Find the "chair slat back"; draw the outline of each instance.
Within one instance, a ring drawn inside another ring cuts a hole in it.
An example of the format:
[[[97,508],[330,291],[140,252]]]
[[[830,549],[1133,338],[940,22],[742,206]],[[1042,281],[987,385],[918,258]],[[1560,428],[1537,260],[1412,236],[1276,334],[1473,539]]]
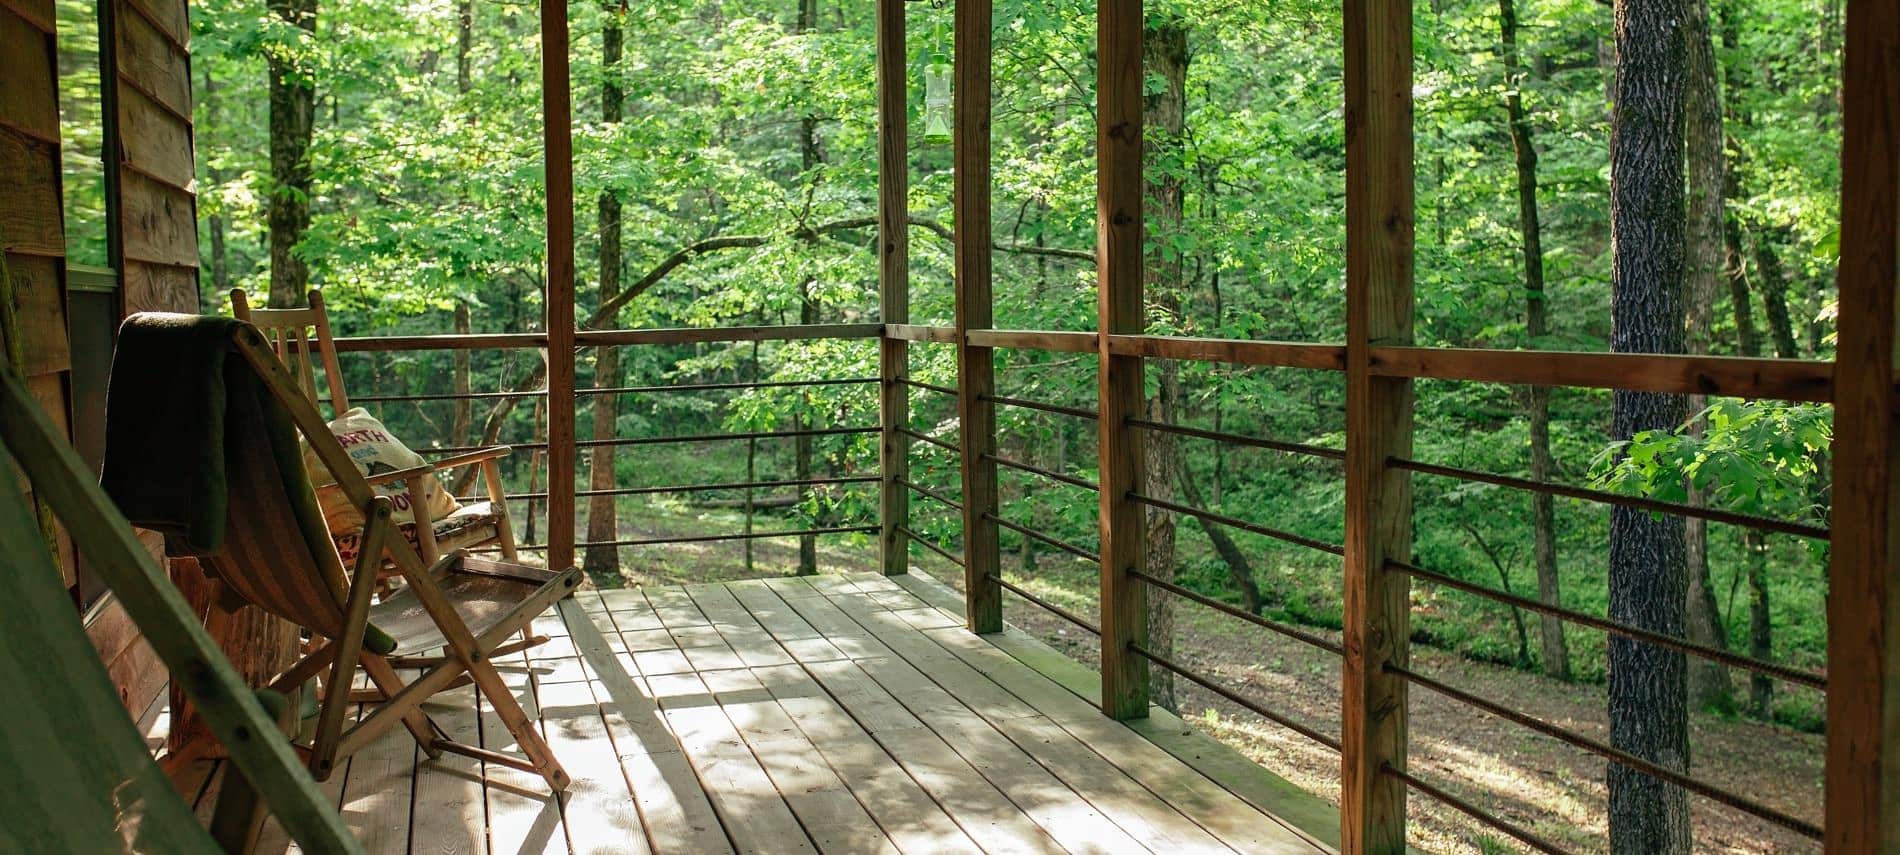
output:
[[[322,403],[317,391],[316,374],[319,365],[323,371],[334,417],[339,416],[350,407],[343,383],[333,337],[320,291],[313,289],[308,293],[308,306],[299,308],[253,308],[244,289],[234,289],[230,295],[234,316],[257,326],[276,355],[291,371],[299,387],[314,406]]]

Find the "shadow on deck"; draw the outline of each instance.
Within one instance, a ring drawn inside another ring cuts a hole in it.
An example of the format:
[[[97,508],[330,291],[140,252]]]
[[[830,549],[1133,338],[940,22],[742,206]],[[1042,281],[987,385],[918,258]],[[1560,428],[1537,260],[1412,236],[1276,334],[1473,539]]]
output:
[[[358,755],[325,786],[370,852],[1049,852],[1316,852],[1329,850],[1338,823],[1332,808],[1163,712],[1130,727],[1105,719],[1094,707],[1095,674],[1018,631],[980,638],[962,629],[958,595],[921,574],[893,579],[856,574],[581,592],[535,626],[553,641],[503,664],[501,670],[574,779],[565,801],[557,805],[533,775],[452,755],[427,763],[400,729]],[[431,713],[454,736],[504,750],[513,747],[505,729],[464,689],[437,696]],[[288,844],[273,822],[261,851],[282,852]]]

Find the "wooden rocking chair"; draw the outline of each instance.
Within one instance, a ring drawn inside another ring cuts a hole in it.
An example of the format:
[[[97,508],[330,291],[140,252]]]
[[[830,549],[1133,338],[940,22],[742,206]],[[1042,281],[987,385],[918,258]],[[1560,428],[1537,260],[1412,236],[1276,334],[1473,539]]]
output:
[[[397,528],[428,563],[453,550],[496,546],[504,562],[518,561],[515,542],[497,462],[511,453],[509,446],[497,445],[441,458],[424,469],[406,469],[369,476],[368,483],[373,486],[407,480],[411,508],[427,508],[422,491],[428,477],[472,464],[478,466],[489,501],[470,503],[432,524],[404,523]],[[234,317],[257,326],[278,358],[292,374],[304,397],[316,408],[322,404],[314,378],[318,362],[322,367],[334,419],[351,408],[342,380],[333,337],[320,291],[313,289],[308,294],[308,308],[278,309],[252,308],[243,288],[229,293]],[[398,574],[392,559],[384,560],[383,578],[392,578]],[[318,490],[335,489],[327,484]]]
[[[228,512],[223,548],[200,561],[224,586],[223,600],[250,604],[309,629],[321,642],[270,684],[285,693],[326,672],[328,687],[349,686],[359,664],[386,701],[347,731],[343,726],[352,693],[332,690],[324,698],[313,739],[305,750],[312,774],[325,780],[341,759],[370,744],[400,722],[432,759],[444,750],[539,774],[557,791],[566,788],[569,778],[496,670],[492,658],[503,644],[580,584],[578,568],[552,571],[472,558],[460,549],[430,563],[392,529],[390,499],[376,495],[265,337],[255,326],[205,317],[204,322],[231,324],[232,360],[242,360],[257,381],[248,394],[227,382],[224,437]],[[423,711],[421,703],[465,675],[471,679],[516,740],[523,757],[453,741]],[[366,520],[363,547],[349,579],[325,527],[295,439],[300,435]],[[372,557],[387,554],[408,586],[393,596],[372,603],[379,567]],[[392,657],[421,657],[443,648],[448,652],[415,680],[404,682],[391,664]]]

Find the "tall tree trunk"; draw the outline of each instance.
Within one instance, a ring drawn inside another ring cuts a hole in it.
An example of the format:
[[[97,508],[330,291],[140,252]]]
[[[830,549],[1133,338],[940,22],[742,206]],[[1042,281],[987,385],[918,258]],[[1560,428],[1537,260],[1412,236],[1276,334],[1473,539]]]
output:
[[[456,46],[456,82],[458,96],[464,96],[471,90],[470,63],[473,33],[473,0],[458,0],[457,7],[458,28]],[[459,399],[453,404],[451,445],[474,444],[473,429],[473,400]],[[452,356],[453,385],[455,393],[465,395],[471,392],[472,352],[465,349],[457,349]],[[457,296],[452,318],[456,334],[468,334],[472,332],[472,317],[468,297]]]
[[[802,435],[794,438],[795,466],[795,479],[802,481],[813,478],[813,437]],[[817,571],[816,538],[810,534],[799,537],[798,576],[815,575]],[[800,323],[805,325],[816,324],[818,316],[816,302],[811,293],[811,283],[806,283],[806,294],[801,303]],[[813,489],[807,485],[802,485],[797,488],[801,501],[801,506],[805,506]],[[794,429],[808,428],[811,424],[803,415],[799,415],[794,421]],[[801,398],[805,407],[809,407],[811,397],[807,394]],[[816,526],[817,522],[814,518],[812,525]]]
[[[470,60],[473,35],[473,0],[458,0],[457,9],[458,31],[456,49],[457,93],[464,95],[470,91],[472,85]]]
[[[1764,311],[1777,358],[1790,359],[1801,358],[1801,350],[1798,345],[1788,303],[1786,273],[1775,249],[1776,244],[1785,241],[1788,230],[1780,225],[1762,228],[1755,236],[1754,251],[1756,262],[1756,283],[1762,299]]]
[[[1683,300],[1684,247],[1683,102],[1684,38],[1681,0],[1615,0],[1616,65],[1611,140],[1612,346],[1618,352],[1682,353],[1684,349]],[[1684,771],[1689,767],[1685,655],[1619,635],[1608,641],[1608,701],[1612,745],[1667,768]],[[1685,631],[1686,585],[1684,528],[1681,519],[1617,506],[1611,513],[1608,578],[1609,618],[1679,638]],[[1619,855],[1686,855],[1692,847],[1686,791],[1613,762],[1608,769],[1610,851]],[[1682,398],[1667,394],[1619,391],[1613,395],[1613,439],[1626,440],[1642,430],[1675,430],[1686,416]]]
[[[1714,304],[1723,273],[1725,192],[1723,118],[1708,0],[1685,0],[1685,145],[1687,176],[1687,217],[1685,235],[1686,344],[1690,353],[1705,354],[1711,351]],[[1689,641],[1724,649],[1726,638],[1710,578],[1707,523],[1703,519],[1685,520],[1685,552],[1688,586],[1686,620]],[[1689,684],[1692,703],[1699,708],[1731,709],[1732,688],[1727,670],[1718,663],[1698,657],[1690,661]],[[1690,484],[1688,495],[1691,504],[1706,504],[1707,492]],[[1687,410],[1697,414],[1707,405],[1706,395],[1691,395]],[[1699,418],[1690,428],[1698,437],[1707,429]]]
[[[460,398],[454,401],[450,445],[461,445],[472,442],[473,399]],[[472,353],[466,349],[457,349],[452,357],[452,390],[459,395],[471,394]],[[463,335],[472,334],[472,316],[467,300],[458,298],[452,314],[453,332]]]
[[[744,534],[749,535],[744,541],[744,565],[748,575],[755,573],[755,542],[750,536],[754,531],[756,507],[754,487],[746,487],[743,498],[744,518]],[[757,463],[758,439],[747,439],[746,466],[745,482],[752,483],[757,481]],[[752,344],[749,363],[751,382],[758,382],[760,369],[760,342],[755,340]]]
[[[269,306],[288,307],[300,305],[308,288],[308,267],[292,253],[310,225],[309,200],[312,187],[312,172],[308,157],[314,122],[314,64],[305,57],[310,39],[301,37],[296,45],[266,52],[269,89],[269,149],[272,182],[267,211],[270,264]],[[315,34],[317,0],[268,0],[269,14],[307,34]]]
[[[603,307],[620,292],[622,257],[622,205],[613,188],[601,191],[596,204],[600,246],[598,254],[598,301]],[[592,544],[585,550],[584,565],[590,573],[619,575],[618,546],[606,545],[618,538],[616,496],[597,493],[589,498],[587,539]],[[623,92],[616,76],[623,51],[621,20],[628,8],[623,0],[605,8],[602,35],[603,54],[602,121],[607,127],[619,123],[623,117]],[[592,491],[606,491],[616,488],[614,445],[596,445],[589,454],[589,484]],[[592,437],[598,440],[612,438],[616,433],[618,395],[595,394],[592,401]],[[602,390],[620,385],[619,348],[605,345],[597,349],[594,376],[595,387]]]
[[[1184,145],[1185,81],[1188,65],[1186,21],[1178,17],[1157,15],[1147,22],[1144,40],[1144,67],[1148,78],[1162,81],[1144,96],[1145,153],[1145,224],[1148,230],[1144,285],[1154,310],[1170,324],[1179,325],[1185,266],[1171,239],[1183,229],[1184,186],[1180,169]],[[1185,475],[1174,435],[1150,430],[1147,434],[1147,470],[1144,489],[1158,498],[1171,499]],[[1166,580],[1174,579],[1176,527],[1173,513],[1152,508],[1147,511],[1145,569],[1151,576]],[[1155,364],[1158,392],[1148,401],[1149,417],[1159,422],[1175,423],[1180,407],[1179,362],[1166,359]],[[1165,656],[1171,655],[1174,637],[1172,599],[1163,595],[1148,598],[1149,646]],[[1172,672],[1157,667],[1150,670],[1151,701],[1169,710],[1177,709]]]
[[[813,182],[818,178],[810,173],[821,160],[817,136],[817,116],[808,114],[800,118],[800,140],[803,180]],[[799,481],[813,478],[813,442],[810,436],[795,437],[795,476]],[[798,575],[813,575],[817,573],[816,538],[808,535],[799,537],[799,552]],[[814,291],[816,282],[808,280],[803,283],[799,323],[807,325],[818,323],[818,307]],[[796,31],[801,34],[809,33],[815,28],[818,16],[818,0],[799,0],[799,12]],[[802,485],[797,488],[802,504],[811,496],[812,487]],[[794,429],[802,429],[810,426],[802,415],[794,421]]]
[[[1514,150],[1526,304],[1526,333],[1532,345],[1549,332],[1538,201],[1538,161],[1530,121],[1523,104],[1521,91],[1527,78],[1517,48],[1518,21],[1514,0],[1499,0],[1499,21],[1503,58],[1508,82],[1505,103]],[[1553,496],[1537,492],[1532,496],[1533,510],[1534,561],[1540,601],[1553,606],[1561,605],[1561,587],[1557,568]],[[1554,468],[1550,442],[1549,388],[1533,385],[1527,397],[1532,479],[1549,481]],[[1539,637],[1544,673],[1567,681],[1571,675],[1562,619],[1546,614],[1539,617]]]
[[[207,221],[211,250],[211,270],[213,286],[218,295],[228,294],[231,286],[227,240],[227,222],[220,203],[213,207]],[[209,63],[205,63],[203,78],[203,96],[204,119],[198,130],[200,140],[207,138],[215,129],[221,132],[218,96],[219,86],[212,76]],[[210,186],[203,191],[208,194],[215,194],[228,178],[218,165],[216,156],[204,157]]]
[[[1199,526],[1209,539],[1217,554],[1229,568],[1230,581],[1241,595],[1243,606],[1250,613],[1260,615],[1265,605],[1264,598],[1246,554],[1220,525],[1195,518]],[[1195,507],[1207,507],[1187,468],[1183,464],[1179,468],[1179,494],[1185,504]]]
[[[1764,661],[1773,661],[1772,630],[1768,581],[1768,546],[1765,534],[1753,529],[1746,529],[1742,536],[1750,595],[1749,656]],[[1775,681],[1767,675],[1756,672],[1750,675],[1748,712],[1752,715],[1765,720],[1772,719]]]
[[[1727,274],[1737,336],[1737,355],[1752,357],[1761,355],[1761,340],[1753,321],[1744,232],[1738,215],[1725,216],[1724,233],[1727,256]],[[1741,547],[1750,593],[1749,647],[1751,655],[1767,660],[1772,654],[1772,625],[1769,613],[1769,593],[1767,578],[1767,534],[1749,527],[1741,531]],[[1760,292],[1778,358],[1798,358],[1779,260],[1765,234],[1756,236],[1756,287]],[[1771,717],[1775,685],[1771,677],[1751,672],[1747,712],[1762,718]],[[1725,190],[1727,195],[1741,199],[1743,147],[1733,145]],[[1738,26],[1732,14],[1724,17],[1721,36],[1725,49],[1734,50],[1739,39]],[[1725,80],[1731,93],[1741,91],[1745,85],[1736,66],[1725,68]],[[1748,130],[1751,117],[1731,106],[1728,112],[1738,128]],[[1726,631],[1721,640],[1726,648]]]
[[[1747,357],[1759,357],[1761,350],[1760,335],[1755,329],[1745,260],[1744,238],[1739,220],[1733,215],[1726,217],[1727,278],[1737,336],[1736,355]],[[1767,539],[1765,533],[1752,528],[1744,528],[1741,533],[1741,548],[1750,589],[1750,654],[1767,660],[1772,652],[1772,626],[1769,621],[1766,570]],[[1767,719],[1772,711],[1774,681],[1766,675],[1751,673],[1748,712]],[[1726,650],[1725,632],[1721,644]]]

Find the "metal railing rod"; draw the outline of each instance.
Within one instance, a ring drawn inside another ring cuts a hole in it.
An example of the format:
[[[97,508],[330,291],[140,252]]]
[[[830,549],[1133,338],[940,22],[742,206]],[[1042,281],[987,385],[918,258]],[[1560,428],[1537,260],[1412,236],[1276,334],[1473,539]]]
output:
[[[1387,560],[1388,569],[1509,605],[1557,617],[1570,622],[1747,670],[1758,672],[1791,683],[1825,691],[1828,684],[1824,675],[1736,654],[1586,613],[1548,604],[1523,596],[1507,593],[1403,561]]]
[[[1343,461],[1346,454],[1343,450],[1307,444],[1295,443],[1260,438],[1227,432],[1217,431],[1171,424],[1147,419],[1130,418],[1128,424],[1146,429],[1290,453]]]
[[[414,449],[419,453],[433,455],[448,455],[464,453],[492,448],[493,444],[488,445],[432,447]],[[546,449],[546,442],[533,441],[514,443],[497,443],[515,450],[535,450]]]
[[[1343,546],[1254,523],[1234,517],[1184,505],[1131,491],[1128,496],[1139,503],[1169,511],[1191,515],[1201,519],[1269,537],[1335,555],[1344,555]]]
[[[1337,752],[1341,750],[1340,741],[1305,724],[1273,711],[1250,699],[1212,682],[1207,678],[1173,661],[1138,644],[1131,644],[1131,649],[1138,655],[1200,686],[1277,724],[1329,748]]]
[[[1814,839],[1820,839],[1822,831],[1819,826],[1583,735],[1439,681],[1427,675],[1388,662],[1383,665],[1385,672],[1399,676],[1411,683],[1544,734],[1568,745],[1593,753],[1631,769],[1672,784],[1729,807]]]
[[[576,396],[593,396],[609,394],[634,394],[779,388],[814,387],[878,383],[879,377],[808,380],[712,383],[636,386],[601,388],[580,388],[575,390]],[[546,397],[546,390],[459,393],[433,393],[354,396],[352,401],[368,403],[474,400],[501,398]]]
[[[1624,495],[1606,491],[1428,463],[1393,456],[1387,462],[1395,468],[1462,480],[1486,483],[1534,492],[1690,517],[1821,540],[1829,539],[1829,530],[1822,526],[1688,504]]]
[[[1095,411],[1074,407],[1051,404],[1013,397],[996,395],[978,395],[980,399],[1004,405],[1075,417],[1090,420],[1099,419],[1099,414]]]
[[[1226,614],[1246,621],[1338,656],[1344,656],[1344,650],[1341,645],[1303,630],[1258,616],[1247,611],[1138,570],[1130,570],[1129,574],[1148,583]]]
[[[511,391],[452,393],[428,393],[352,396],[350,400],[354,403],[374,403],[436,401],[474,400],[500,398],[514,398],[545,397],[547,393],[543,390],[531,390],[529,391]]]
[[[1071,611],[1044,599],[997,575],[996,580],[1001,587],[1013,593],[1034,605],[1052,613],[1099,637],[1102,633],[1099,627]]]
[[[996,514],[986,512],[983,516],[1003,527],[1073,555],[1099,564],[1101,560],[1099,554],[1084,548],[1036,531],[1025,526],[1015,523]]]
[[[580,447],[619,446],[632,446],[658,444],[786,438],[814,436],[848,435],[877,433],[882,429],[878,427],[850,427],[777,431],[750,432],[634,438],[617,438],[605,440],[582,440],[575,444]]]
[[[600,490],[584,490],[575,492],[578,497],[659,494],[667,493],[706,492],[729,490],[779,487],[869,483],[881,480],[878,476],[844,476],[836,477],[766,481],[715,483],[686,485],[645,486]]]
[[[906,427],[897,427],[896,432],[912,438],[944,449],[956,453],[961,453],[960,447],[953,443],[933,437]]]
[[[878,377],[785,381],[730,382],[597,388],[581,388],[576,390],[576,394],[581,396],[611,394],[636,394],[705,391],[740,390],[762,388],[789,388],[862,384],[872,384],[880,382]]]
[[[908,378],[894,378],[900,384],[914,388],[932,391],[951,396],[957,396],[958,392],[954,388]]]
[[[1570,850],[1564,849],[1457,796],[1407,772],[1386,764],[1381,766],[1380,772],[1403,781],[1413,789],[1458,811],[1485,825],[1512,837],[1535,850],[1553,855],[1569,855]]]
[[[962,557],[951,552],[938,545],[935,541],[907,526],[899,525],[898,529],[906,535],[911,541],[923,546],[939,555],[945,559],[960,567],[964,565]]]
[[[964,507],[961,502],[950,498],[942,493],[907,480],[899,479],[899,483],[912,491],[935,500],[956,510],[961,511]]]
[[[607,541],[585,541],[577,543],[576,547],[601,546],[635,546],[675,544],[818,535],[849,533],[866,533],[879,531],[879,527],[874,525],[861,526],[846,526],[810,529],[662,538],[630,539]]]
[[[528,493],[505,494],[503,499],[510,502],[519,501],[538,501],[545,500],[549,494],[545,492],[532,492]],[[456,501],[466,504],[478,502],[491,501],[488,496],[456,496]]]
[[[1077,487],[1099,492],[1100,488],[1097,483],[1073,476],[1018,461],[991,453],[985,453],[984,457],[1002,466],[1037,475]]]

